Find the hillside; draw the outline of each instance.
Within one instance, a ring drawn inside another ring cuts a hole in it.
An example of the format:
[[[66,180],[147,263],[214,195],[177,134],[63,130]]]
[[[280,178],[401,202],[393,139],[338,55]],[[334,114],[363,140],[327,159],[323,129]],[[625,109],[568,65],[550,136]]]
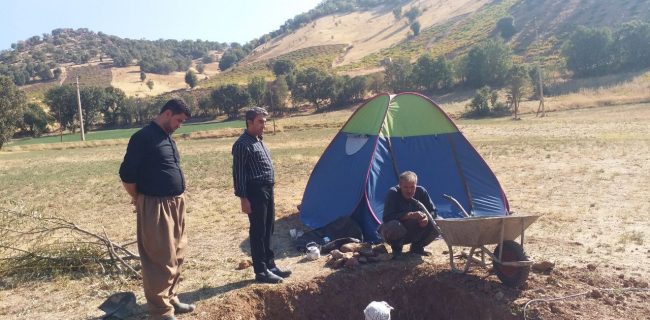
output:
[[[507,16],[513,17],[516,33],[508,42],[516,56],[515,60],[525,62],[540,61],[551,68],[561,68],[563,63],[560,53],[561,46],[578,25],[614,28],[632,20],[650,21],[650,2],[643,0],[628,0],[617,4],[615,15],[611,10],[611,2],[603,0],[394,0],[326,0],[310,11],[290,19],[279,29],[252,40],[243,46],[249,54],[225,72],[219,72],[218,60],[223,52],[230,49],[230,45],[219,42],[162,40],[151,41],[125,39],[86,29],[57,29],[48,34],[33,37],[12,45],[13,49],[0,52],[0,74],[8,75],[35,97],[57,84],[73,82],[76,71],[83,72],[87,66],[100,73],[84,78],[92,83],[117,86],[131,96],[150,96],[185,88],[183,72],[203,61],[206,67],[205,74],[199,76],[199,87],[211,88],[228,83],[245,83],[254,76],[272,77],[268,62],[280,58],[294,61],[299,68],[316,67],[342,74],[358,75],[380,71],[385,58],[408,57],[413,61],[425,53],[453,60],[465,53],[473,46],[488,38],[498,36],[495,27],[498,20]],[[419,34],[414,35],[406,15],[412,9],[418,12],[414,20],[420,24]],[[153,89],[149,89],[139,78],[139,70],[144,70],[154,83]]]
[[[378,6],[372,9],[335,14],[317,19],[286,35],[280,36],[256,48],[247,61],[254,62],[268,60],[295,50],[327,44],[343,44],[347,47],[332,63],[336,70],[343,71],[368,69],[373,70],[380,66],[380,62],[387,57],[407,56],[413,59],[424,53],[452,58],[464,52],[473,45],[494,35],[496,23],[501,17],[512,16],[518,31],[509,43],[517,55],[528,60],[542,56],[549,58],[553,64],[561,45],[576,26],[582,25],[590,27],[615,27],[632,20],[650,21],[650,2],[642,0],[630,0],[617,4],[616,13],[611,13],[611,2],[606,0],[541,0],[537,1],[523,0],[481,0],[477,1],[455,0],[414,0],[403,4]],[[417,20],[422,25],[419,36],[411,36],[406,18],[396,19],[391,10],[400,7],[404,13],[414,7],[422,11]]]

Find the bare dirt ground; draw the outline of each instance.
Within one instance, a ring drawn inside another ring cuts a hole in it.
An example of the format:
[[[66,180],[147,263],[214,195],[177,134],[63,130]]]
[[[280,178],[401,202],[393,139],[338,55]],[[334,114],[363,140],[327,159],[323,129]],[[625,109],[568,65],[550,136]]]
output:
[[[543,119],[526,113],[519,122],[507,118],[457,121],[459,127],[493,169],[508,196],[513,212],[542,215],[526,232],[526,251],[532,260],[555,262],[554,270],[544,273],[532,273],[526,286],[514,290],[504,286],[486,270],[474,269],[467,275],[450,274],[444,241],[436,241],[426,249],[434,253],[432,257],[363,265],[354,270],[332,270],[324,267],[325,259],[307,263],[294,248],[287,230],[302,227],[296,209],[313,165],[345,119],[352,113],[348,110],[277,120],[286,130],[267,137],[277,171],[277,215],[275,245],[280,265],[295,271],[284,284],[272,286],[252,283],[252,270],[235,270],[240,261],[248,259],[247,221],[231,191],[230,166],[230,147],[235,138],[188,140],[178,142],[188,183],[188,232],[191,246],[181,285],[182,299],[197,303],[198,311],[180,319],[360,319],[363,308],[372,300],[385,300],[395,307],[394,319],[522,319],[525,304],[532,299],[554,298],[586,293],[570,299],[530,303],[525,314],[530,319],[646,319],[650,311],[648,281],[650,274],[650,199],[650,104],[633,104],[549,112]],[[111,145],[98,148],[0,153],[0,182],[3,201],[20,201],[40,213],[65,217],[97,231],[104,227],[114,240],[123,243],[134,239],[136,221],[116,175],[126,145]],[[144,298],[138,281],[105,276],[78,277],[72,274],[1,288],[0,292],[0,319],[87,319],[101,316],[97,307],[111,292],[134,291],[142,308]],[[133,318],[146,318],[141,313]]]
[[[407,38],[410,31],[407,20],[404,16],[398,22],[390,9],[383,8],[375,11],[361,12],[323,17],[317,20],[293,33],[272,41],[257,48],[253,61],[261,61],[300,49],[314,46],[340,44],[347,44],[348,48],[343,58],[335,62],[336,65],[342,65],[359,60],[365,56],[396,44]],[[408,11],[413,5],[422,11],[422,15],[418,19],[422,29],[430,27],[458,16],[476,11],[488,2],[483,0],[478,1],[462,0],[449,1],[431,0],[422,0],[402,8],[403,13]]]

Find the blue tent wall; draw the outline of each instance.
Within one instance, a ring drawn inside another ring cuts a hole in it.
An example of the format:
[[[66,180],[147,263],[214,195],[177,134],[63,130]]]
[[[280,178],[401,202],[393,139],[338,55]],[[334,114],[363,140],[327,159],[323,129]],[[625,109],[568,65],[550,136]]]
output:
[[[414,171],[418,176],[418,183],[426,188],[440,215],[446,218],[454,218],[461,217],[458,209],[452,206],[450,202],[442,197],[443,193],[451,195],[459,201],[465,208],[469,208],[469,201],[460,171],[456,163],[450,144],[449,135],[456,135],[461,133],[452,133],[433,136],[422,136],[391,139],[397,164],[400,171]]]
[[[377,137],[370,137],[365,145],[358,151],[351,155],[346,154],[345,147],[348,134],[343,132],[339,132],[325,151],[316,165],[308,182],[301,205],[301,218],[304,224],[312,228],[321,227],[343,216],[350,216],[359,205],[365,190],[367,172],[376,143]]]
[[[466,138],[459,133],[451,136],[458,160],[463,173],[463,176],[468,186],[469,192],[471,199],[471,207],[464,207],[469,211],[471,210],[473,214],[477,216],[496,215],[503,215],[508,214],[509,210],[505,195],[496,177],[490,169],[483,159],[467,140]]]

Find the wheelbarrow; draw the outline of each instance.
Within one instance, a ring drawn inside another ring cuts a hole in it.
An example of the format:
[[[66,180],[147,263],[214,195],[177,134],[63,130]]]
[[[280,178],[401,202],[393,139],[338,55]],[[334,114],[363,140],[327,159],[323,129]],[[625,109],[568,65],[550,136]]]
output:
[[[451,270],[460,273],[466,273],[472,264],[476,264],[484,268],[488,268],[485,256],[489,256],[492,261],[494,271],[498,278],[507,286],[516,287],[522,284],[527,280],[531,266],[534,262],[528,259],[524,251],[524,231],[540,217],[533,215],[488,216],[476,217],[470,217],[462,207],[458,205],[466,216],[462,218],[435,219],[438,230],[449,248],[449,258]],[[454,255],[453,246],[471,247],[467,260],[463,269],[457,268],[454,262]],[[496,247],[492,253],[485,245],[496,245]],[[443,195],[450,200],[456,202],[453,198]],[[475,253],[480,256],[480,260],[475,257]],[[515,241],[519,237],[519,244]]]

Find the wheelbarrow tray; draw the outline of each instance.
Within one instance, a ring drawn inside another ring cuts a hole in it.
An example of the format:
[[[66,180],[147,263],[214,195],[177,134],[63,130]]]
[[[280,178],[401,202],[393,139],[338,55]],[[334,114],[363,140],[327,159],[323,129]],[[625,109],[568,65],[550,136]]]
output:
[[[484,245],[499,244],[507,240],[514,240],[518,237],[523,234],[524,230],[539,218],[539,216],[533,215],[510,215],[508,216],[492,216],[461,218],[437,219],[435,221],[439,228],[443,238],[449,246],[479,247]]]

